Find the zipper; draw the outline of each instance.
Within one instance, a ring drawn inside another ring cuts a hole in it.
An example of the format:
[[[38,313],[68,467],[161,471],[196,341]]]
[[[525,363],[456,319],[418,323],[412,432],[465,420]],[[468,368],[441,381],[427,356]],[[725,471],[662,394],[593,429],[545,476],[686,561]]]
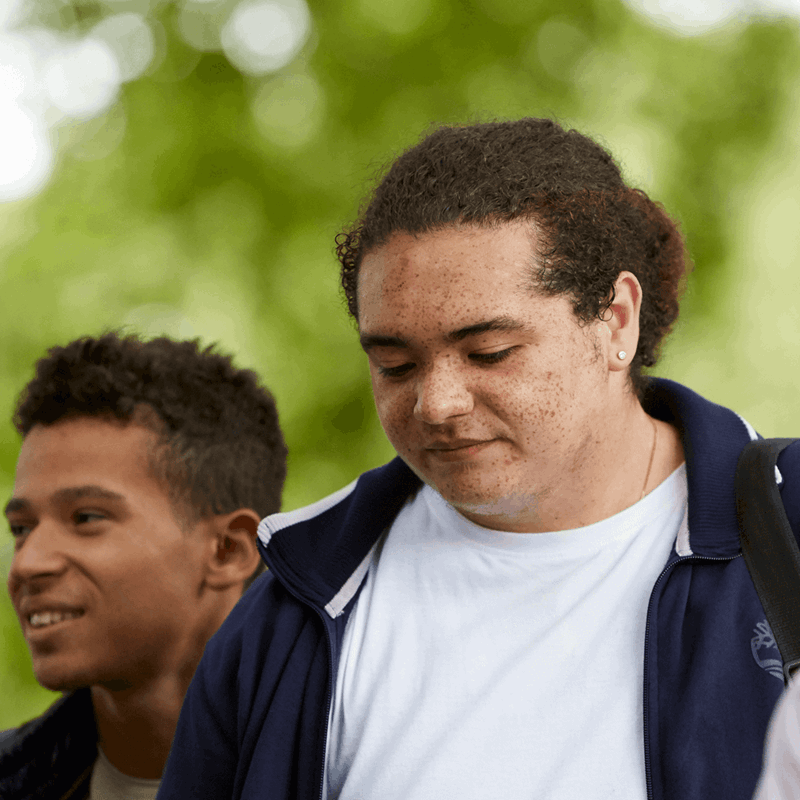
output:
[[[690,561],[730,561],[742,557],[741,553],[731,557],[684,556],[666,565],[655,582],[649,599],[646,619],[644,657],[643,684],[643,722],[645,773],[648,800],[654,800],[653,793],[649,728],[648,690],[649,676],[649,655],[650,623],[653,600],[658,586],[662,579],[674,566]]]
[[[322,622],[328,646],[328,677],[324,719],[325,721],[325,736],[323,737],[322,752],[318,754],[319,772],[319,788],[317,796],[317,800],[322,800],[324,791],[325,763],[330,720],[330,713],[332,701],[333,689],[333,665],[334,661],[333,642],[324,613],[315,608]]]
[[[324,611],[299,594],[292,586],[281,577],[280,570],[273,569],[273,565],[265,558],[268,568],[286,591],[304,607],[312,609],[320,619],[324,631],[328,649],[328,673],[325,712],[325,724],[326,732],[323,743],[321,759],[318,752],[317,762],[321,764],[317,800],[322,800],[324,788],[325,761],[327,744],[328,723],[333,691],[333,665],[334,661],[333,642],[328,623],[329,619]]]

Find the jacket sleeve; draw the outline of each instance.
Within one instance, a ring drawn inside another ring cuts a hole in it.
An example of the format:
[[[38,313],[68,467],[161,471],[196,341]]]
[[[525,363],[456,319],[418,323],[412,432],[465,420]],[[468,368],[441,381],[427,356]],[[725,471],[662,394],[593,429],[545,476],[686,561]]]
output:
[[[293,598],[269,571],[254,583],[208,643],[184,702],[157,800],[234,800],[270,798],[317,799],[322,775],[327,724],[327,701],[330,679],[328,636],[318,614]],[[336,621],[340,627],[344,625],[343,617]]]

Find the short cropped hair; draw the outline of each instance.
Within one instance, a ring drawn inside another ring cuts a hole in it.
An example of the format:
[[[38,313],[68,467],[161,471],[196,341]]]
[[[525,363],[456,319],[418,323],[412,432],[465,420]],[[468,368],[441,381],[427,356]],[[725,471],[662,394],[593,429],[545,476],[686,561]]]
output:
[[[341,282],[350,314],[358,321],[358,271],[365,254],[384,245],[395,232],[421,234],[460,224],[492,226],[520,218],[529,219],[538,235],[532,267],[532,286],[548,294],[570,296],[576,318],[585,323],[603,316],[614,300],[614,283],[624,269],[636,275],[643,289],[638,347],[630,369],[632,387],[641,398],[646,382],[640,369],[656,364],[661,343],[678,317],[680,296],[690,262],[677,223],[642,191],[626,185],[612,156],[590,138],[547,119],[526,118],[521,120],[439,128],[401,155],[385,173],[356,223],[336,237]]]
[[[36,363],[35,376],[20,393],[13,420],[16,428],[24,438],[34,425],[49,425],[73,417],[100,417],[144,425],[156,434],[156,443],[149,455],[151,472],[168,493],[178,519],[191,524],[213,515],[230,513],[240,508],[253,508],[262,518],[279,510],[286,471],[287,450],[279,424],[274,397],[260,384],[254,371],[235,368],[231,358],[216,351],[213,345],[203,348],[198,341],[176,341],[163,337],[145,341],[136,336],[109,332],[97,338],[85,337],[51,349]]]

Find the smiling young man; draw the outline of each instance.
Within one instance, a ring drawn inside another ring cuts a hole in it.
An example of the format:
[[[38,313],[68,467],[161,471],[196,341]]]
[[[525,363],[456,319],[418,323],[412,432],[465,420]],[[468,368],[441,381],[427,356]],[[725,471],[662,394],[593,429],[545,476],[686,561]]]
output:
[[[544,119],[439,129],[400,157],[385,175],[358,223],[338,240],[344,291],[367,356],[379,418],[399,457],[311,507],[262,520],[258,536],[271,576],[233,612],[207,650],[187,696],[159,797],[426,800],[433,798],[750,800],[758,776],[764,730],[782,685],[770,669],[777,653],[740,551],[732,478],[740,451],[757,434],[740,417],[673,382],[644,377],[678,314],[678,296],[687,271],[684,245],[674,222],[642,192],[627,187],[611,157],[593,141]],[[784,449],[779,462],[782,496],[795,533],[800,533],[800,444]]]
[[[183,698],[203,649],[261,567],[254,537],[259,518],[278,509],[287,459],[273,398],[250,371],[236,369],[229,358],[194,343],[108,334],[98,339],[85,338],[51,350],[37,365],[37,374],[20,396],[14,422],[23,437],[12,496],[4,509],[16,544],[7,586],[30,651],[35,677],[45,688],[68,693],[41,717],[0,736],[0,795],[6,800],[27,798],[113,800],[155,798]]]

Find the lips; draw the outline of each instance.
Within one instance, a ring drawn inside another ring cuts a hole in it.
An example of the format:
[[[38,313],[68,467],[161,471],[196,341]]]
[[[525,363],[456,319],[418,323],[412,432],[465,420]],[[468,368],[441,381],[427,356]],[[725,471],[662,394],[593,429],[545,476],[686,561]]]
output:
[[[494,440],[464,439],[455,439],[453,440],[439,441],[432,443],[426,449],[436,452],[444,452],[453,451],[476,446],[486,444]]]
[[[481,440],[473,439],[458,439],[444,442],[437,442],[430,445],[426,449],[430,456],[436,460],[443,462],[453,462],[466,461],[479,456],[485,450],[497,441],[496,439]]]

